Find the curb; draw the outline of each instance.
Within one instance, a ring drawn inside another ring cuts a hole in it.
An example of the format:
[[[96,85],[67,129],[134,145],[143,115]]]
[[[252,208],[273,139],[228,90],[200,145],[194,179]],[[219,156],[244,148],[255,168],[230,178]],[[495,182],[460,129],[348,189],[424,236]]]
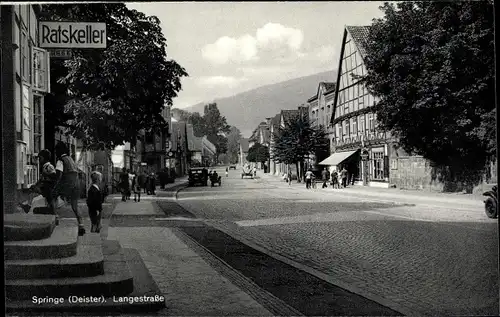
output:
[[[189,185],[187,181],[184,183],[182,183],[175,187],[174,192],[174,196],[173,194],[174,200],[178,200],[178,193],[183,190],[190,186]]]
[[[260,287],[251,280],[240,273],[223,260],[214,254],[188,235],[178,228],[172,230],[177,237],[182,241],[203,259],[222,276],[228,279],[235,285],[241,289],[267,310],[276,316],[304,316],[303,314],[272,294]]]
[[[341,281],[313,268],[295,261],[287,256],[275,252],[262,245],[252,242],[231,229],[219,224],[207,221],[206,224],[229,235],[230,236],[246,245],[275,259],[298,269],[310,274],[326,282],[366,298],[394,310],[399,312],[405,316],[420,316],[427,315],[422,311],[417,311],[413,308],[407,307],[380,296],[364,290],[352,284]]]

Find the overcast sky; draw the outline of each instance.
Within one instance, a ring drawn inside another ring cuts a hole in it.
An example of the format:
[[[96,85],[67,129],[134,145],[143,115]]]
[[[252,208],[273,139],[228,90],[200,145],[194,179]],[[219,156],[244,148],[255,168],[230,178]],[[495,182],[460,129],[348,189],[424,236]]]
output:
[[[174,101],[174,107],[183,108],[202,102],[209,102],[215,99],[232,95],[261,86],[335,69],[337,65],[344,25],[370,25],[373,18],[382,17],[379,7],[383,2],[350,2],[194,2],[176,3],[172,2],[127,3],[128,7],[159,18],[167,41],[167,54],[187,70],[190,76],[182,81],[183,89]]]

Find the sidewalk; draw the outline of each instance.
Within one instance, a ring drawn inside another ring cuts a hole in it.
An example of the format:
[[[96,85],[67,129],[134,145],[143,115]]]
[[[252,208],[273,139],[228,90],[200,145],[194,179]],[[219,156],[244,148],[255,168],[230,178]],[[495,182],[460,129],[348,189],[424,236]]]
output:
[[[393,188],[382,188],[353,185],[339,190],[341,193],[355,195],[360,195],[372,197],[391,199],[399,199],[412,200],[418,202],[427,202],[447,203],[460,204],[473,207],[482,206],[484,197],[478,193],[474,194],[452,193],[443,193],[426,191],[410,190],[404,190]],[[304,182],[298,184],[296,180],[293,180],[291,187],[278,176],[267,174],[260,172],[258,175],[262,181],[278,186],[289,187],[306,190]],[[337,190],[333,191],[330,185],[328,189],[324,189],[324,193],[334,192],[338,192]],[[321,184],[317,184],[319,185],[316,191],[321,190]]]
[[[146,266],[162,293],[166,300],[166,307],[156,315],[171,316],[269,316],[273,315],[250,296],[219,273],[197,253],[178,237],[176,228],[167,226],[168,220],[162,220],[153,226],[143,227],[133,226],[109,227],[107,231],[107,239],[119,241],[123,248],[134,248],[138,251]],[[118,216],[139,216],[165,218],[165,214],[150,201],[139,202],[118,202],[113,215]]]

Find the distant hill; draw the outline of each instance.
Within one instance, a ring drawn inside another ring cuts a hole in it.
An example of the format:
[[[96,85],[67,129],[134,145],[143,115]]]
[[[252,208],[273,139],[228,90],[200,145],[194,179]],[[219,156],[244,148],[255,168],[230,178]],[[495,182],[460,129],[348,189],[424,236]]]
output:
[[[235,126],[240,130],[244,137],[249,137],[251,133],[265,118],[274,116],[282,110],[289,109],[296,109],[300,105],[307,102],[307,100],[317,92],[319,82],[332,82],[336,81],[336,74],[334,70],[294,79],[261,87],[232,96],[215,100],[222,115],[225,116],[229,125]],[[203,115],[204,106],[209,101],[186,108],[182,109],[191,112],[198,112]]]

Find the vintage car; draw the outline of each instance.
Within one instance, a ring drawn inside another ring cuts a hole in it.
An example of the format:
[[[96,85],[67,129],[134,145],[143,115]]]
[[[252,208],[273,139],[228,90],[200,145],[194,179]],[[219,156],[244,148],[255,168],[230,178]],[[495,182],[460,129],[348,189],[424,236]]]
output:
[[[214,187],[216,183],[217,184],[219,185],[217,186],[221,186],[222,180],[221,176],[215,173],[211,173],[210,176],[211,187]]]
[[[246,176],[250,176],[253,180],[254,176],[254,174],[252,168],[249,166],[245,166],[243,167],[242,168],[241,178],[243,179]]]
[[[197,184],[202,184],[200,185],[207,186],[208,184],[208,172],[205,168],[199,167],[194,167],[189,170],[188,175],[188,180],[189,186],[193,186]]]
[[[229,169],[233,169],[236,170],[236,164],[231,164],[230,166],[229,164]]]

